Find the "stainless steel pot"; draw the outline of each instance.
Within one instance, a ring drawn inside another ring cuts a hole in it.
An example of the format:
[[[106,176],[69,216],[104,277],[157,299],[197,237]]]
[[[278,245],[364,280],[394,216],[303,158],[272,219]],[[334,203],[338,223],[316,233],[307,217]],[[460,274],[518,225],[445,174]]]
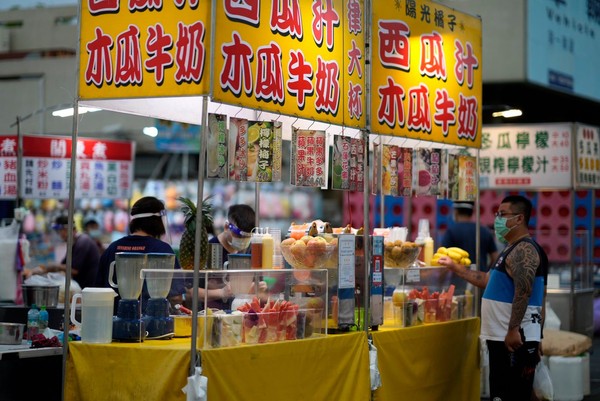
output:
[[[0,344],[5,345],[17,345],[21,344],[23,337],[23,332],[25,328],[25,324],[19,323],[10,323],[0,322]]]
[[[43,306],[50,307],[56,307],[58,303],[59,293],[59,286],[27,285],[22,286],[23,291],[23,295],[24,301],[26,306],[31,306],[34,304],[39,307]]]

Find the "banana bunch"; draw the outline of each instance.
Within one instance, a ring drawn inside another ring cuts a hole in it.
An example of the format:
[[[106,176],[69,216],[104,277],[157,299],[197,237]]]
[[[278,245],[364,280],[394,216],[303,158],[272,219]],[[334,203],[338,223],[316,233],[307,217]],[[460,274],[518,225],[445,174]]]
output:
[[[461,248],[457,247],[448,247],[450,248],[443,247],[439,247],[434,255],[433,255],[431,263],[432,266],[439,266],[438,259],[443,256],[449,256],[455,262],[466,266],[470,266],[472,262],[469,257],[469,253]]]

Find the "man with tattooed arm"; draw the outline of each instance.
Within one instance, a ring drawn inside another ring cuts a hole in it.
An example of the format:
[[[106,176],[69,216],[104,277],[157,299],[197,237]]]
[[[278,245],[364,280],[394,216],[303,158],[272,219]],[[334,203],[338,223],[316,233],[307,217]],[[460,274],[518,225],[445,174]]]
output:
[[[490,401],[529,401],[531,397],[535,368],[540,359],[540,346],[542,335],[548,264],[547,256],[542,248],[529,235],[528,225],[533,205],[527,198],[517,195],[511,195],[503,199],[495,215],[494,229],[497,239],[507,245],[488,273],[471,270],[454,262],[448,257],[439,258],[439,263],[445,266],[459,276],[474,285],[485,289],[482,297],[481,318],[481,338],[486,341],[489,352],[489,361]]]

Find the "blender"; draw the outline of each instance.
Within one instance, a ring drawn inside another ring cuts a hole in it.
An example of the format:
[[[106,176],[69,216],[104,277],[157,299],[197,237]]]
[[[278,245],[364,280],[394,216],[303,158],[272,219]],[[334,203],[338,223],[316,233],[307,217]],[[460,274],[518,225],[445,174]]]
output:
[[[147,287],[150,298],[147,303],[145,313],[142,319],[145,324],[149,339],[168,339],[173,337],[174,333],[174,321],[170,314],[170,305],[167,297],[170,291],[175,263],[175,255],[167,253],[147,253],[147,268],[144,272]]]
[[[118,341],[141,342],[146,335],[145,323],[141,318],[139,299],[143,285],[143,281],[140,275],[142,269],[146,267],[146,254],[126,252],[119,252],[115,254],[115,260],[110,264],[109,271],[109,283],[113,288],[117,289],[121,299],[118,302],[117,314],[113,319],[113,339]],[[116,270],[117,284],[113,280],[113,276]]]

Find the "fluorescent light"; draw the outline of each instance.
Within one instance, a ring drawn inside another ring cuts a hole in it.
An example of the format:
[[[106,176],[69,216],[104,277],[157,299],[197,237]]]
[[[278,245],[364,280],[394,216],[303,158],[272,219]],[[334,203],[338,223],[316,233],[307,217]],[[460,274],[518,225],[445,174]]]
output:
[[[519,109],[510,109],[508,110],[493,112],[492,115],[494,117],[498,117],[511,118],[520,116],[524,113]]]
[[[70,107],[72,108],[67,108],[59,110],[54,111],[53,110],[52,115],[58,117],[68,117],[73,116],[74,112],[74,108]],[[78,114],[84,114],[90,112],[94,112],[102,110],[98,108],[80,107],[78,109]]]
[[[144,134],[151,137],[156,137],[158,134],[158,129],[155,127],[144,127],[142,131],[143,133]]]

